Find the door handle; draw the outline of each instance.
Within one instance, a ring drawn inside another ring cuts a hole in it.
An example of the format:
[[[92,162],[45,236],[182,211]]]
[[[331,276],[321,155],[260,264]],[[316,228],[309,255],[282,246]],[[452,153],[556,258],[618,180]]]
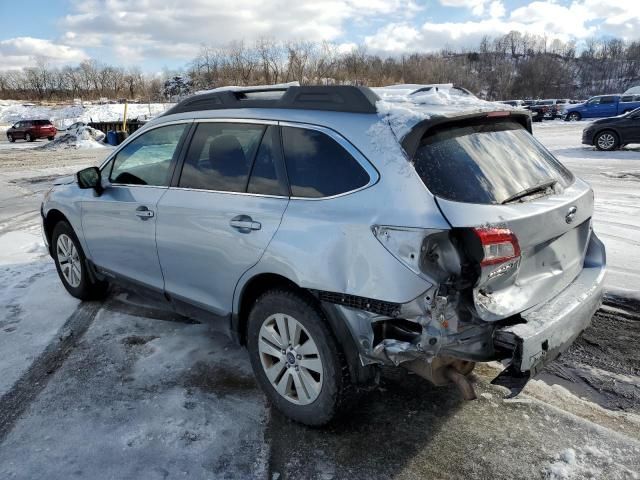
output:
[[[261,223],[253,220],[250,216],[246,215],[239,215],[231,219],[229,223],[231,227],[235,228],[245,233],[252,230],[261,230]]]
[[[135,215],[139,217],[144,220],[148,219],[154,216],[154,212],[153,211],[148,209],[148,207],[144,206],[140,206],[135,210]]]

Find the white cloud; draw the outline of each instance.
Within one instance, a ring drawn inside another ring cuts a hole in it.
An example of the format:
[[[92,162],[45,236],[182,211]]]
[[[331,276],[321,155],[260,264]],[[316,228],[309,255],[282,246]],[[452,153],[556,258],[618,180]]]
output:
[[[365,44],[375,51],[383,51],[391,53],[399,53],[405,51],[414,51],[419,49],[418,41],[421,41],[421,33],[413,27],[405,23],[400,24],[388,24],[373,35],[365,37]]]
[[[227,43],[232,40],[243,39],[250,42],[262,37],[284,40],[341,41],[347,34],[345,24],[350,21],[366,23],[373,18],[402,19],[420,9],[413,0],[298,0],[294,2],[283,0],[235,0],[232,4],[226,0],[183,0],[179,2],[161,2],[149,0],[80,0],[75,2],[73,12],[62,19],[61,24],[66,30],[65,39],[69,44],[111,48],[120,53],[119,60],[125,62],[137,62],[145,58],[160,55],[164,58],[187,60],[193,57],[203,43],[216,45]]]
[[[491,18],[500,18],[505,16],[506,10],[502,1],[500,0],[495,0],[490,3],[489,8],[489,14]]]
[[[486,5],[490,0],[439,0],[440,4],[444,6],[462,8],[466,8],[470,10],[474,15],[479,16],[484,14]]]
[[[0,67],[3,69],[16,69],[33,65],[39,60],[45,61],[50,64],[58,64],[75,63],[87,58],[86,54],[83,50],[65,45],[55,43],[49,40],[30,37],[17,37],[9,39],[0,40]]]

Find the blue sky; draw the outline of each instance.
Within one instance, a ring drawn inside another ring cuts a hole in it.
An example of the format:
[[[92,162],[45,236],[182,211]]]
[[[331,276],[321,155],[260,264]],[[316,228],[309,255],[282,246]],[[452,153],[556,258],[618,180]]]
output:
[[[215,46],[242,39],[249,42],[259,39],[329,41],[345,51],[357,44],[365,45],[368,51],[388,55],[419,51],[433,51],[444,47],[465,48],[475,46],[484,35],[495,36],[515,30],[525,33],[545,35],[550,39],[574,40],[579,44],[592,36],[615,36],[630,40],[640,39],[640,0],[458,0],[235,0],[231,3],[227,0],[26,0],[19,2],[1,0],[0,5],[0,70],[18,68],[35,64],[40,58],[51,64],[73,64],[87,58],[128,66],[138,66],[147,71],[181,67],[196,55],[202,44]]]

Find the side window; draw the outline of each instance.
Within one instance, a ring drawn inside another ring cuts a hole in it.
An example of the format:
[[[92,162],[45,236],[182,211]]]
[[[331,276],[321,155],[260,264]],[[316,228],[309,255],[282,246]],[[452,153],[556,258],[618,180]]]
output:
[[[278,128],[274,126],[269,126],[264,134],[262,141],[259,148],[252,168],[248,185],[247,192],[268,195],[277,195],[288,196],[288,193],[283,186],[283,182],[279,181],[279,177],[283,176],[283,171],[279,176],[277,169],[281,164],[280,159],[280,152]]]
[[[615,98],[617,97],[611,96],[604,96],[606,97],[601,97],[600,103],[603,104],[608,104],[615,103]]]
[[[587,102],[588,105],[596,105],[600,103],[601,97],[595,97]]]
[[[112,169],[109,177],[111,182],[121,184],[164,186],[169,184],[170,167],[177,154],[177,147],[186,129],[189,124],[176,124],[153,129],[143,134],[125,146],[116,156],[113,162]]]
[[[631,96],[623,96],[620,101],[623,102],[629,102],[633,101],[633,97]]]
[[[313,198],[326,197],[354,190],[363,186],[369,182],[369,176],[359,163],[339,144],[324,133],[314,130],[292,127],[282,127],[284,155],[292,196]]]
[[[220,191],[245,192],[250,167],[265,129],[263,125],[247,124],[219,123],[201,123],[197,127],[187,153],[178,186],[182,187]]]

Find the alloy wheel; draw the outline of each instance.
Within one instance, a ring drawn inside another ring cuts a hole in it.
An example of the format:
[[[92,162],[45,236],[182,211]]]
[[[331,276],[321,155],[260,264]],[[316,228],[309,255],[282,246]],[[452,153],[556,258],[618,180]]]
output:
[[[290,315],[277,313],[268,317],[261,325],[258,342],[258,348],[263,369],[269,381],[273,387],[282,397],[295,404],[306,405],[315,401],[321,392],[323,381],[323,366],[318,347],[309,333],[302,324]]]
[[[613,135],[609,133],[605,133],[601,135],[598,138],[597,142],[599,147],[604,150],[608,150],[612,149],[615,144],[615,139]]]
[[[76,288],[81,284],[82,274],[81,262],[78,251],[72,239],[67,234],[61,234],[58,238],[56,246],[56,252],[60,269],[66,281],[72,288]]]

